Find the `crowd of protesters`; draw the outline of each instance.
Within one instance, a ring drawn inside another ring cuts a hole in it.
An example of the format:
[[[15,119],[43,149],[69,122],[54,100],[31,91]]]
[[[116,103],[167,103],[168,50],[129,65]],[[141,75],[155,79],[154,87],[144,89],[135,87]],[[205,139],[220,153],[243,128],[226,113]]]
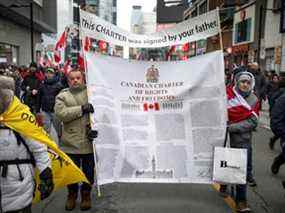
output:
[[[12,94],[16,96],[25,104],[26,104],[35,115],[38,123],[43,126],[47,133],[51,134],[51,126],[55,128],[58,137],[60,137],[61,148],[82,170],[88,179],[90,183],[76,184],[68,185],[68,194],[65,209],[70,211],[75,208],[79,190],[81,194],[81,202],[80,206],[81,210],[87,210],[91,208],[91,191],[94,180],[94,163],[92,142],[97,136],[97,132],[92,130],[90,126],[89,114],[94,112],[93,106],[88,102],[84,74],[79,68],[74,68],[67,74],[61,69],[57,67],[40,67],[35,63],[31,63],[28,68],[23,66],[19,67],[5,64],[0,64],[0,76],[2,76],[2,82],[6,82],[5,78],[13,78]],[[252,161],[252,133],[256,130],[258,123],[258,116],[259,112],[262,108],[262,102],[268,100],[269,107],[270,123],[274,136],[270,138],[269,147],[273,150],[275,141],[280,140],[282,151],[274,160],[271,168],[272,174],[277,174],[281,165],[285,163],[285,86],[276,73],[272,72],[264,74],[260,69],[258,63],[254,62],[244,66],[236,67],[230,74],[227,69],[226,74],[227,94],[228,100],[236,96],[243,99],[250,109],[248,112],[235,113],[228,109],[229,120],[227,130],[229,134],[231,147],[247,149],[247,184],[243,185],[236,185],[235,192],[235,196],[238,212],[249,212],[251,211],[247,203],[247,185],[254,187],[257,185],[254,176]],[[53,183],[49,183],[52,176],[50,168],[50,163],[47,158],[47,153],[43,147],[35,147],[27,141],[32,150],[40,150],[38,155],[39,167],[42,172],[42,180],[49,180],[47,186],[47,191],[44,197],[49,196],[53,187]],[[30,212],[31,200],[30,198],[19,206],[23,212]],[[6,211],[14,211],[20,209],[13,209],[10,204],[8,197],[2,208]],[[221,185],[220,191],[222,196],[227,196],[227,185]],[[0,83],[0,95],[6,96],[7,88]],[[11,130],[0,126],[0,133],[6,132]],[[8,105],[6,102],[6,106],[0,107],[0,112],[4,112]],[[19,140],[17,134],[10,140],[15,141]]]
[[[87,93],[84,76],[84,72],[79,68],[75,67],[68,73],[57,67],[40,67],[35,63],[31,63],[28,68],[23,66],[19,67],[5,64],[0,64],[0,114],[4,113],[12,101],[14,96],[18,97],[25,105],[29,106],[30,110],[36,117],[37,123],[45,129],[47,133],[51,134],[51,127],[54,126],[57,137],[61,138],[61,142],[60,146],[69,156],[79,168],[82,167],[82,170],[88,179],[90,183],[83,183],[80,188],[81,196],[80,210],[87,210],[91,208],[91,191],[94,180],[94,163],[92,142],[97,136],[97,131],[91,129],[89,114],[94,112],[93,106],[87,102]],[[32,142],[0,123],[0,139],[7,140],[6,136],[9,136],[10,147],[1,142],[0,157],[0,168],[5,167],[8,172],[4,172],[0,177],[0,212],[23,212],[27,213],[31,212],[31,204],[35,186],[33,180],[34,171],[28,171],[32,168],[29,164],[34,164],[40,169],[41,189],[41,198],[44,199],[50,195],[54,186],[52,178],[53,174],[50,168],[51,164],[48,155],[46,146]],[[75,209],[79,188],[79,184],[68,185],[68,194],[65,209],[69,211]],[[18,190],[22,190],[22,193],[14,193],[11,176],[19,176]],[[23,168],[20,164],[24,164],[28,167]],[[7,87],[7,81],[11,83]],[[19,156],[26,159],[18,159]],[[24,143],[24,147],[19,145]]]

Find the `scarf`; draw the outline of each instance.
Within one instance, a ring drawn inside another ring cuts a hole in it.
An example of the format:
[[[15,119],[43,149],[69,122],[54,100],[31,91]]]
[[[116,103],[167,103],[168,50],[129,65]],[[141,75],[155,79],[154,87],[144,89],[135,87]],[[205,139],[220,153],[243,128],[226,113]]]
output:
[[[243,97],[232,87],[227,87],[226,91],[227,95],[227,102],[228,118],[230,123],[236,123],[240,121],[242,121],[252,116],[253,115],[257,117],[258,119],[259,113],[259,102],[257,101],[256,105],[253,107],[251,107]]]

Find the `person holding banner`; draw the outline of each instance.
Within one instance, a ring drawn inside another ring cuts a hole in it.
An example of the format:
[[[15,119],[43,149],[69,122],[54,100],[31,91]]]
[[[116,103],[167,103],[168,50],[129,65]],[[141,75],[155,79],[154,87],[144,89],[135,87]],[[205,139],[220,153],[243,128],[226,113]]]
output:
[[[252,147],[251,143],[252,137],[252,133],[256,128],[258,123],[259,109],[259,103],[258,98],[254,95],[253,91],[254,85],[254,76],[250,73],[246,71],[243,71],[236,74],[233,87],[227,87],[228,109],[228,113],[229,119],[228,128],[230,139],[230,144],[231,148],[243,148],[247,149],[247,182],[251,182],[253,178],[252,173]],[[247,185],[236,185],[236,194],[237,212],[249,212],[251,211],[247,204],[247,195],[246,197]]]
[[[31,206],[35,189],[35,183],[34,178],[35,170],[35,166],[37,167],[40,173],[39,177],[40,181],[38,188],[40,192],[40,198],[43,199],[47,198],[52,192],[54,187],[52,170],[51,169],[51,162],[48,156],[47,148],[45,145],[32,140],[25,137],[19,133],[5,125],[2,119],[0,119],[0,169],[1,173],[0,178],[0,212],[16,212],[31,213]],[[15,88],[14,81],[11,77],[0,76],[0,115],[6,112],[14,99],[14,92]]]
[[[56,116],[62,121],[63,125],[61,140],[62,145],[61,146],[62,150],[69,155],[69,156],[79,168],[81,167],[90,184],[84,182],[81,186],[81,199],[80,210],[87,210],[91,208],[91,193],[92,185],[94,182],[94,165],[95,167],[92,142],[97,136],[97,131],[91,129],[90,124],[89,113],[94,113],[94,109],[92,105],[88,103],[86,86],[84,82],[84,74],[79,69],[75,68],[68,73],[68,81],[69,87],[61,91],[56,98],[55,111]],[[66,210],[70,211],[75,208],[79,189],[78,184],[68,185],[68,195],[65,207]]]

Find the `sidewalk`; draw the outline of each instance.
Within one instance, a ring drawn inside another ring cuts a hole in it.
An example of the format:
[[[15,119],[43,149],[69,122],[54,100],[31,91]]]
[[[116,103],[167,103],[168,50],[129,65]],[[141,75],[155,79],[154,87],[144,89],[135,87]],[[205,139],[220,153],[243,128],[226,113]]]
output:
[[[270,130],[270,124],[269,109],[268,101],[264,101],[266,102],[263,102],[262,109],[260,112],[259,122],[259,126]]]

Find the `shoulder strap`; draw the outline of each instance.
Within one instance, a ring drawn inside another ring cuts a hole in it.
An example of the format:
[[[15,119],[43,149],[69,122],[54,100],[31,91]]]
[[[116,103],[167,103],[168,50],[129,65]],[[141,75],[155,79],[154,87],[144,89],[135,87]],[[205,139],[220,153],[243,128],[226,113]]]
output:
[[[27,144],[26,143],[26,142],[22,136],[17,132],[13,130],[12,130],[17,140],[18,144],[23,144],[25,147],[30,156],[31,162],[32,160],[32,165],[35,167],[36,166],[35,159],[32,152],[30,150]]]

